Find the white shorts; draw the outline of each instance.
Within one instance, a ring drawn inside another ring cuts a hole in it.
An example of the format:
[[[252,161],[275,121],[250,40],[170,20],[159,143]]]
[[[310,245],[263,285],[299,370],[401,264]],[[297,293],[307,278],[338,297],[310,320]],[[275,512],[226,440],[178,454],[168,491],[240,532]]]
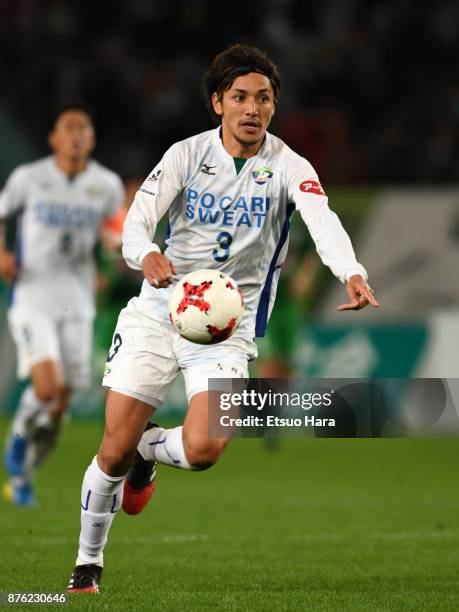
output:
[[[102,386],[142,400],[155,408],[162,405],[179,371],[183,372],[188,402],[197,392],[208,391],[208,378],[248,378],[248,361],[257,357],[257,349],[254,342],[240,337],[232,337],[217,345],[199,345],[182,338],[169,321],[154,318],[146,313],[146,309],[138,297],[131,299],[119,316],[112,343],[107,359]]]
[[[8,313],[9,327],[17,348],[17,369],[19,378],[25,378],[30,375],[31,367],[42,361],[49,360],[57,361],[62,365],[65,384],[72,388],[83,388],[88,387],[90,383],[92,342],[93,336],[93,320],[90,318],[56,321],[51,317],[42,312],[26,311],[12,307]]]

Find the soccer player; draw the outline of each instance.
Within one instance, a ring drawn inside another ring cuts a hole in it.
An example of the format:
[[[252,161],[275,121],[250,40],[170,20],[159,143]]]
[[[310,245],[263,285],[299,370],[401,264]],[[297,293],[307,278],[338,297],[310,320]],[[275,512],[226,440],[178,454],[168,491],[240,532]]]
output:
[[[89,383],[94,309],[94,248],[103,222],[116,213],[122,204],[124,191],[119,176],[89,158],[95,144],[95,131],[89,111],[83,105],[70,105],[61,108],[55,117],[48,139],[53,155],[19,167],[11,174],[0,197],[0,277],[12,283],[8,316],[9,326],[17,348],[18,375],[22,378],[30,377],[30,383],[22,394],[7,442],[5,457],[6,468],[10,477],[4,488],[4,495],[16,505],[33,505],[32,472],[44,459],[56,442],[63,413],[67,406],[73,389],[84,387]],[[17,246],[15,252],[8,251],[5,235],[5,219],[16,214],[18,218]]]
[[[141,511],[155,487],[156,462],[185,470],[204,470],[217,462],[230,439],[208,437],[208,377],[248,377],[248,361],[257,357],[254,337],[263,335],[273,306],[279,273],[287,250],[290,216],[296,209],[303,217],[322,260],[347,287],[349,301],[338,307],[341,311],[379,305],[367,283],[365,269],[357,262],[350,241],[336,215],[328,208],[326,195],[312,166],[276,137],[266,131],[274,114],[279,91],[278,70],[264,53],[252,47],[237,44],[217,56],[206,74],[205,85],[211,112],[219,120],[219,127],[174,144],[141,186],[128,213],[123,232],[123,254],[129,266],[142,270],[145,278],[139,297],[133,298],[121,312],[107,360],[103,385],[108,388],[105,431],[98,453],[84,475],[81,497],[81,530],[77,560],[69,585],[69,591],[98,591],[103,564],[103,552],[112,520],[121,506],[131,515]],[[244,294],[246,312],[235,334],[221,344],[202,346],[187,341],[175,331],[168,319],[168,301],[174,279],[201,268],[215,268],[233,276]],[[162,405],[179,370],[183,372],[189,406],[183,426],[167,430],[147,422],[153,411]],[[153,241],[158,222],[167,211],[169,215],[169,235],[164,255]]]

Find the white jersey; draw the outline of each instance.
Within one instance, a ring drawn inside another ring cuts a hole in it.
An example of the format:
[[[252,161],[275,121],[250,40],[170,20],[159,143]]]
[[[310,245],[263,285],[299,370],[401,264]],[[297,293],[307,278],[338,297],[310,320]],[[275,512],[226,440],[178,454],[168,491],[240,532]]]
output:
[[[263,336],[274,302],[280,270],[287,253],[290,217],[295,209],[299,211],[310,232],[322,260],[342,282],[357,273],[367,278],[365,270],[357,261],[349,238],[335,213],[330,210],[316,173],[308,161],[296,154],[278,138],[268,133],[257,155],[247,160],[238,175],[234,160],[223,146],[219,128],[195,136],[173,145],[140,188],[126,218],[123,233],[123,254],[129,266],[139,270],[145,255],[160,248],[152,243],[158,221],[169,210],[169,220],[166,255],[173,263],[180,277],[194,270],[209,268],[221,270],[234,278],[243,293],[246,311],[237,333],[248,337]],[[170,289],[156,289],[144,281],[140,297],[154,317],[168,318],[168,301]]]
[[[12,173],[0,195],[0,219],[4,219],[15,213],[20,213],[17,236],[17,255],[19,266],[19,273],[12,290],[11,305],[16,309],[42,309],[55,319],[94,316],[94,282],[95,278],[94,249],[101,223],[107,218],[115,214],[122,204],[124,193],[120,178],[114,173],[94,161],[88,162],[86,170],[71,179],[57,167],[53,156],[20,166]]]

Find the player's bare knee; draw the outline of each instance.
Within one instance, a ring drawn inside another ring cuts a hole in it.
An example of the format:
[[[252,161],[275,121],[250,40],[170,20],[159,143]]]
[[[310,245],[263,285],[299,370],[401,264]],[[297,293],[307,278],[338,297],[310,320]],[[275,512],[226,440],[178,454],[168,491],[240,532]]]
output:
[[[129,469],[135,455],[135,449],[121,447],[120,445],[106,444],[102,444],[98,454],[98,460],[100,468],[107,474],[113,476],[117,476],[125,474]]]
[[[58,387],[51,381],[36,384],[34,388],[35,394],[39,401],[44,402],[50,402],[58,397]]]
[[[121,455],[99,453],[98,458],[99,465],[101,469],[105,473],[110,476],[118,476],[127,473],[132,461],[132,455],[127,456],[125,455]]]
[[[187,459],[194,468],[198,470],[205,470],[215,465],[223,453],[224,449],[224,446],[217,443],[210,443],[208,440],[200,443],[196,441],[183,444]]]

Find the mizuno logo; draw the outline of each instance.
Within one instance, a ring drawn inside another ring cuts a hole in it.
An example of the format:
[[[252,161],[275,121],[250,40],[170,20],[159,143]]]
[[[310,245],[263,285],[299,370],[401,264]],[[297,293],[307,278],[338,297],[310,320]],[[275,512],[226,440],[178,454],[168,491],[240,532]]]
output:
[[[149,177],[147,178],[149,179],[146,180],[155,182],[159,179],[159,175],[160,175],[162,171],[163,170],[159,169]]]
[[[216,172],[212,172],[210,171],[218,166],[214,165],[216,166],[210,166],[204,163],[201,167],[201,172],[205,174],[215,176]]]

